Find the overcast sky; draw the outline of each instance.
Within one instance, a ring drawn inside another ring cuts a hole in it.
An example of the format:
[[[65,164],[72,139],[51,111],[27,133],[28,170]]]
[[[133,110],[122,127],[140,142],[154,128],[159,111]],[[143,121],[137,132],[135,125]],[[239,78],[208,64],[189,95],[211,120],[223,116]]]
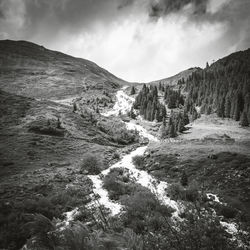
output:
[[[211,62],[236,51],[247,49],[250,45],[250,0],[0,0],[0,39],[28,40],[39,44],[51,49],[60,51],[75,56],[91,60],[118,76],[126,80],[144,82],[168,77],[188,68],[196,66],[204,67],[206,62]]]

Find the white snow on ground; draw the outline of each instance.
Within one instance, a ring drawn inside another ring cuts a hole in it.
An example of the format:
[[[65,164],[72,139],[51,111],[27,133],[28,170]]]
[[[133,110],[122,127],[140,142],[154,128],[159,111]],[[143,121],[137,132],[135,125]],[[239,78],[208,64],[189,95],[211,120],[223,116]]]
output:
[[[73,106],[73,103],[76,98],[77,97],[70,97],[72,98],[68,98],[59,100],[50,100],[59,104],[62,104],[68,106]]]

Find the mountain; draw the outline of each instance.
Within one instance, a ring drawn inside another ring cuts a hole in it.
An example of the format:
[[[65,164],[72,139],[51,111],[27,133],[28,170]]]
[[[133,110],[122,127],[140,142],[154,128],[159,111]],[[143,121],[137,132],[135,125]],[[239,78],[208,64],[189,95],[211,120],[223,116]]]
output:
[[[55,51],[49,50],[43,47],[33,43],[25,41],[0,40],[0,88],[8,92],[30,97],[50,99],[48,98],[61,99],[79,95],[79,93],[83,93],[87,90],[105,90],[111,92],[117,89],[121,85],[127,84],[127,82],[115,76],[106,70],[94,63],[85,59],[77,58]]]
[[[202,70],[194,72],[184,81],[185,91],[189,93],[186,102],[186,107],[188,111],[194,106],[201,106],[201,113],[205,113],[208,114],[216,112],[218,116],[222,117],[231,118],[237,121],[242,119],[250,121],[250,49],[243,51],[239,51],[221,59]]]
[[[156,84],[158,85],[160,83],[164,85],[175,86],[177,85],[178,81],[183,79],[186,80],[192,73],[202,69],[198,67],[193,67],[195,68],[190,68],[186,70],[182,71],[179,73],[173,76],[166,78],[154,81],[147,83],[148,84]]]

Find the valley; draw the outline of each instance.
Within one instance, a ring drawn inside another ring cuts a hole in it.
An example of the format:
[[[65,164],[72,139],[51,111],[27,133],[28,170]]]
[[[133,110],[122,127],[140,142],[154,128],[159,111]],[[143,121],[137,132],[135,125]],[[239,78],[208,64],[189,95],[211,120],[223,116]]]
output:
[[[207,73],[208,69],[192,68],[174,77],[146,84],[128,83],[114,76],[91,62],[81,59],[70,57],[61,53],[47,50],[43,47],[25,42],[1,41],[0,48],[6,48],[1,55],[0,96],[1,125],[0,130],[0,181],[0,226],[0,248],[7,249],[137,249],[249,249],[250,169],[250,128],[239,122],[238,112],[249,117],[250,106],[247,92],[237,94],[230,117],[224,114],[225,104],[210,103],[211,96],[206,96],[207,74],[213,75],[213,71]],[[244,84],[238,86],[237,91],[241,91],[241,87],[248,91],[247,83],[244,79]],[[202,77],[202,87],[197,82],[198,77]],[[221,91],[225,97],[234,94]],[[223,105],[223,112],[215,112],[216,108],[220,109]],[[220,101],[220,95],[213,99]],[[216,62],[210,69],[216,68]]]

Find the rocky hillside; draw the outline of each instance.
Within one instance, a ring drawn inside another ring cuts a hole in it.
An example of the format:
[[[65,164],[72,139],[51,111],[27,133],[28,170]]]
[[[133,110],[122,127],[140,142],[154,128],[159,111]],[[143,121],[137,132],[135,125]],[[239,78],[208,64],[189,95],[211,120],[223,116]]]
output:
[[[126,82],[118,78],[94,63],[84,59],[77,58],[55,51],[49,50],[41,46],[25,41],[20,41],[2,40],[0,43],[0,88],[8,92],[30,97],[41,98],[55,98],[63,99],[69,97],[76,96],[89,90],[101,90],[112,91],[121,85],[126,84]]]

